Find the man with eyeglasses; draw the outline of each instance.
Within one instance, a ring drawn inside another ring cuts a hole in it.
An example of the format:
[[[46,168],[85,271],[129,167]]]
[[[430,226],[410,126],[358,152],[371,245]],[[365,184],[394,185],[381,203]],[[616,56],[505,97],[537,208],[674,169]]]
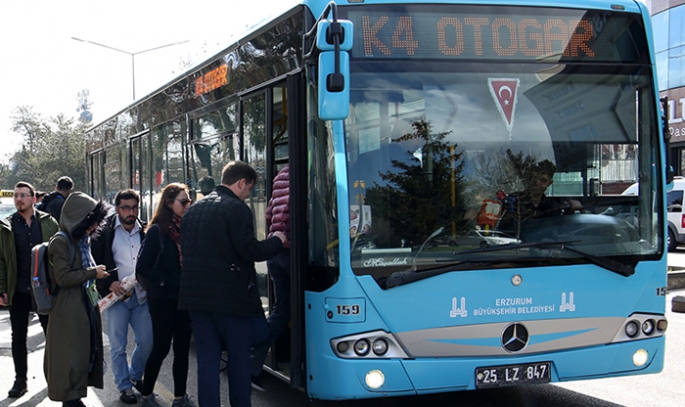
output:
[[[10,306],[10,320],[12,331],[12,353],[15,369],[15,381],[7,396],[11,398],[18,398],[27,392],[27,376],[28,362],[27,339],[30,316],[33,306],[30,290],[31,282],[31,250],[33,246],[48,241],[59,229],[57,221],[48,214],[34,209],[35,197],[35,189],[31,184],[24,182],[18,182],[14,188],[14,203],[17,211],[5,218],[0,220],[0,306]],[[48,315],[39,315],[40,323],[45,334],[47,328],[48,320]]]
[[[100,236],[91,243],[93,257],[97,264],[104,264],[110,272],[110,276],[96,281],[98,290],[103,297],[112,292],[123,297],[104,312],[110,346],[111,365],[116,387],[120,393],[120,400],[125,403],[136,404],[138,399],[132,388],[142,391],[142,378],[147,360],[152,348],[152,326],[147,299],[147,292],[139,283],[128,291],[122,287],[121,281],[134,273],[139,252],[144,236],[145,225],[138,219],[140,196],[135,190],[127,189],[118,192],[115,197],[115,213],[109,216]],[[133,330],[136,344],[129,366],[126,350],[129,324]]]

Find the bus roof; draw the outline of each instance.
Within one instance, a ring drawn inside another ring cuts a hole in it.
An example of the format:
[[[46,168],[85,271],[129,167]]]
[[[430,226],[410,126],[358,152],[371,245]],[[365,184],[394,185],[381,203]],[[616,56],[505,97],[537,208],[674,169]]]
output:
[[[317,19],[332,0],[287,0],[274,10],[245,30],[235,35],[238,39],[222,46],[219,51],[214,53],[210,57],[189,66],[187,70],[163,85],[131,103],[119,111],[91,126],[88,132],[108,122],[128,110],[152,98],[174,84],[189,78],[194,74],[212,63],[230,50],[238,47],[244,43],[246,39],[250,38],[266,28],[280,16],[290,13],[295,7],[306,6]],[[504,6],[525,6],[571,8],[576,9],[601,9],[649,14],[644,4],[634,0],[614,0],[610,2],[605,0],[577,0],[573,3],[569,3],[562,0],[467,0],[463,1],[453,0],[366,0],[356,3],[350,3],[340,0],[336,0],[339,6],[352,6],[378,4],[444,4],[475,5],[494,4]]]

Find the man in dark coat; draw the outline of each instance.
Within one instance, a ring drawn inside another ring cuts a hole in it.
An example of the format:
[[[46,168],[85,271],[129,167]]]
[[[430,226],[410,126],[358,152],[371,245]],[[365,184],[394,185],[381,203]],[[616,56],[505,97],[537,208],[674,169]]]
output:
[[[48,213],[59,222],[62,208],[65,200],[73,190],[74,184],[71,178],[67,176],[62,176],[58,181],[54,191],[44,197],[38,208],[40,210]]]
[[[222,349],[228,352],[229,399],[232,407],[249,407],[251,390],[250,357],[252,344],[268,340],[270,332],[262,307],[257,286],[254,262],[267,260],[280,252],[287,239],[283,232],[275,232],[273,236],[263,241],[258,241],[254,235],[253,216],[249,207],[244,203],[257,179],[256,171],[245,162],[235,161],[227,164],[223,170],[221,183],[213,192],[190,207],[183,217],[181,226],[182,268],[179,308],[190,312],[196,342],[198,366],[198,393],[199,405],[216,407],[220,406],[220,362]]]

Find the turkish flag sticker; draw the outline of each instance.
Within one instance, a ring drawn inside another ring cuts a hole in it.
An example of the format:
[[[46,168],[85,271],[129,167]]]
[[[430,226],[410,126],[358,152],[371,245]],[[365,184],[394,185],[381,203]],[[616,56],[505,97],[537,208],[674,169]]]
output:
[[[514,115],[517,98],[517,92],[520,81],[518,78],[511,79],[505,78],[489,78],[488,81],[490,92],[500,113],[511,136],[511,133],[514,121]]]

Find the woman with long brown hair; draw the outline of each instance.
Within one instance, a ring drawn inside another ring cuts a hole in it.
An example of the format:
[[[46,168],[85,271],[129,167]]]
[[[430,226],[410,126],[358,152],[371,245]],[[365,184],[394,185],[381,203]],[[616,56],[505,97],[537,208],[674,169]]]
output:
[[[174,399],[171,407],[195,407],[186,392],[189,361],[189,350],[192,331],[189,313],[184,310],[178,310],[178,303],[182,258],[180,243],[180,226],[182,217],[192,202],[186,185],[179,183],[170,183],[162,191],[161,199],[147,228],[146,235],[136,267],[136,276],[148,285],[148,299],[153,331],[153,348],[146,364],[143,381],[142,406],[160,407],[153,393],[154,387],[163,362],[169,351],[173,340],[174,354],[173,366],[174,390]]]

